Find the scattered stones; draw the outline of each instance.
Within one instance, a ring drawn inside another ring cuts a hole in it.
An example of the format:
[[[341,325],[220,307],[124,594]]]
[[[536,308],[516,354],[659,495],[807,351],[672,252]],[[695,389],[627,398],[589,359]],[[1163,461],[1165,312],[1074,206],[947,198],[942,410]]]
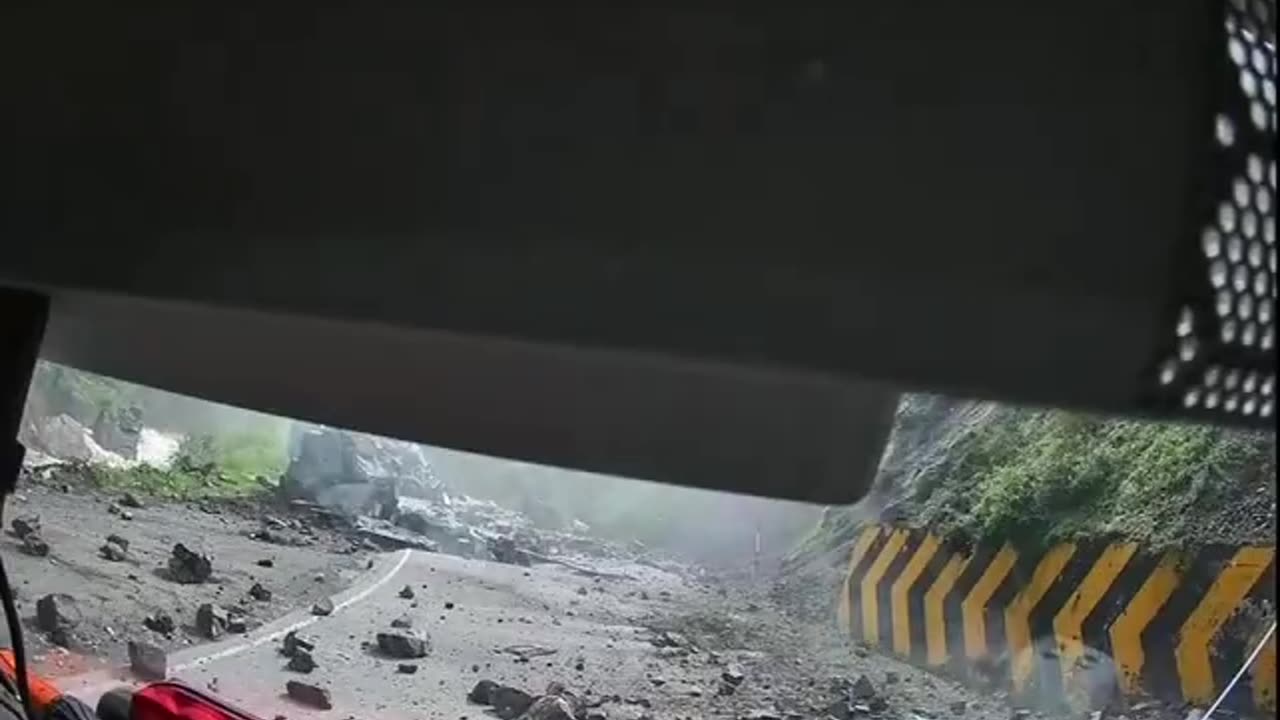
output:
[[[32,532],[22,537],[19,550],[25,554],[35,557],[47,557],[50,551],[50,547],[37,532]]]
[[[274,560],[267,558],[256,561],[256,564],[260,567],[266,568],[270,568],[274,567]]]
[[[219,638],[227,631],[228,621],[228,613],[224,608],[210,603],[204,603],[197,608],[195,624],[197,631],[202,637],[213,640]]]
[[[310,707],[323,710],[333,709],[330,692],[324,688],[290,679],[286,684],[286,692],[288,696],[298,702]]]
[[[419,665],[411,663],[401,663],[397,665],[397,672],[401,674],[416,674]]]
[[[267,602],[272,599],[272,592],[259,583],[254,583],[249,590],[249,596],[258,601]]]
[[[330,616],[334,611],[334,605],[331,599],[325,597],[316,601],[313,605],[311,609],[312,614],[318,616]]]
[[[409,585],[406,584],[399,592],[399,597],[403,599],[413,599],[415,595],[413,588]]]
[[[412,619],[408,616],[401,616],[391,621],[390,626],[397,629],[408,629],[412,627]]]
[[[158,611],[144,618],[143,624],[146,628],[162,635],[170,635],[176,630],[176,625],[172,617],[167,613],[163,611]]]
[[[198,584],[206,582],[212,574],[212,562],[209,556],[193,552],[180,542],[174,546],[168,564],[169,576],[173,581],[184,584]]]
[[[309,651],[296,649],[289,658],[286,668],[291,671],[308,674],[315,670],[317,665]]]
[[[151,681],[164,680],[167,676],[167,655],[164,650],[154,645],[140,641],[130,641],[127,647],[131,670],[141,679]]]
[[[430,649],[429,639],[422,635],[408,632],[385,633],[376,633],[377,646],[382,653],[393,658],[410,659],[425,657]]]
[[[76,627],[82,619],[82,615],[75,598],[68,594],[60,593],[46,595],[38,600],[36,606],[37,627],[41,630],[51,633],[58,632],[65,632]]]
[[[23,539],[32,534],[39,534],[41,527],[40,518],[36,516],[20,517],[14,518],[11,522],[11,526],[12,534],[19,539]]]

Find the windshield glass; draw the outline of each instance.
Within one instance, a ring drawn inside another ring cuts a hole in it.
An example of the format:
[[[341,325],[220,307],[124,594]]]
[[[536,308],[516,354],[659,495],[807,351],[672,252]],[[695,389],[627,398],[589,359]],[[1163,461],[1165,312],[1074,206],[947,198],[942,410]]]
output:
[[[8,560],[35,672],[88,699],[125,682],[168,675],[264,717],[500,718],[861,718],[919,720],[1110,716],[1185,719],[1188,707],[1205,709],[1226,689],[1224,712],[1274,717],[1275,436],[1206,427],[1108,419],[921,395],[905,396],[870,496],[852,507],[826,507],[690,489],[496,459],[222,406],[41,362],[32,383],[21,438],[28,449],[18,493],[8,508]]]

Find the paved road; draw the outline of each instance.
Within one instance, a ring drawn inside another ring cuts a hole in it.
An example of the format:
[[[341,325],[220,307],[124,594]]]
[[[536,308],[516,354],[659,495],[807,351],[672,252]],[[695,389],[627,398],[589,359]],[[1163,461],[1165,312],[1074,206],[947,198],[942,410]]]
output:
[[[181,652],[169,658],[172,675],[198,688],[216,684],[218,695],[264,717],[358,717],[403,718],[480,716],[480,708],[466,703],[466,692],[483,676],[537,692],[555,679],[579,691],[594,687],[594,692],[654,692],[644,676],[652,664],[652,647],[627,619],[643,614],[646,603],[631,595],[640,584],[626,580],[591,581],[559,566],[545,565],[530,569],[436,554],[407,551],[383,556],[360,582],[334,599],[338,611],[325,619],[298,611],[245,637]],[[434,648],[413,676],[397,673],[397,661],[377,656],[366,644],[403,614],[412,618],[416,628],[430,634]],[[319,669],[307,676],[288,671],[278,649],[281,636],[291,629],[316,642]],[[283,695],[284,683],[293,678],[330,688],[335,708],[327,712],[308,711]],[[62,683],[90,703],[106,689],[125,681],[124,675],[99,672]],[[651,594],[666,586],[681,593],[679,578],[653,569],[631,568],[646,573],[642,584]],[[497,651],[515,645],[539,645],[557,652],[522,663],[512,654]],[[413,600],[402,599],[399,594],[406,584],[415,590]]]

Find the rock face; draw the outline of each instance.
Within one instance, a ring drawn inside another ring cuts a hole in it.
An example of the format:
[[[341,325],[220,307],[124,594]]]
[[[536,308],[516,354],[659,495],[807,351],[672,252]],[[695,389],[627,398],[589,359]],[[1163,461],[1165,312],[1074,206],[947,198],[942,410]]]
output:
[[[292,439],[291,462],[280,484],[280,492],[287,499],[309,500],[354,515],[368,515],[384,519],[395,517],[399,495],[437,500],[442,492],[421,447],[414,444],[328,428],[301,429]]]

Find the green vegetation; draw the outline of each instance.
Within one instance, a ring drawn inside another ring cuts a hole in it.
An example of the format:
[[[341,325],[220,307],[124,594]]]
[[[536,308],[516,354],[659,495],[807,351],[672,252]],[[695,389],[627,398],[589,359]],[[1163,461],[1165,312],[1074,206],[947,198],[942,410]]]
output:
[[[1021,547],[1042,547],[1064,539],[1123,537],[1159,545],[1221,540],[1215,534],[1266,532],[1266,518],[1274,513],[1274,491],[1267,466],[1274,466],[1275,444],[1257,435],[1213,427],[1104,419],[1061,412],[1002,409],[956,443],[943,462],[922,472],[915,483],[907,517],[911,523],[932,527],[958,541],[1013,542]]]
[[[150,496],[179,499],[242,497],[262,492],[265,488],[264,482],[274,481],[284,471],[285,459],[282,447],[270,436],[242,434],[223,437],[197,435],[184,440],[169,469],[161,469],[145,465],[117,468],[100,465],[84,465],[82,472],[91,484],[104,489]]]

